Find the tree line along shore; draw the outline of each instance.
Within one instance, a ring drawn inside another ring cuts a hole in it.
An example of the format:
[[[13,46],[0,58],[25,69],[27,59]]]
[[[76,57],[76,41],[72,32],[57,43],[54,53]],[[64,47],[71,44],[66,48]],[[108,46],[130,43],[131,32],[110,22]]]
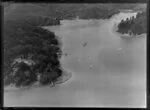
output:
[[[143,34],[147,32],[147,14],[144,10],[144,12],[138,12],[136,16],[136,17],[127,18],[126,20],[122,20],[118,25],[118,30],[116,31],[122,34],[127,34],[131,36],[134,36]]]

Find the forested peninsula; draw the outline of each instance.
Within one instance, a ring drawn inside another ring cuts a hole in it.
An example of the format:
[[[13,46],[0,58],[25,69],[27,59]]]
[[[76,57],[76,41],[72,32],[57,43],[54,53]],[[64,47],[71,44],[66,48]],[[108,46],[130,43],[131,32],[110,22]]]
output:
[[[62,72],[61,66],[59,60],[60,57],[62,52],[61,51],[61,43],[58,37],[52,32],[50,32],[40,27],[39,27],[23,22],[18,23],[18,21],[7,21],[6,23],[5,21],[4,34],[5,37],[4,42],[4,69],[5,75],[4,73],[5,83],[6,84],[14,83],[16,86],[27,85],[33,83],[38,80],[37,76],[40,75],[40,79],[39,80],[41,84],[48,84],[55,80],[60,76],[61,76]]]
[[[73,19],[77,17],[77,16],[81,19],[102,19],[109,18],[113,15],[119,12],[119,9],[132,9],[139,10],[143,9],[143,5],[126,4],[122,5],[118,4],[44,4],[36,3],[38,4],[24,3],[16,3],[7,2],[3,3],[4,9],[4,34],[3,38],[4,42],[4,71],[4,85],[8,85],[13,84],[17,87],[30,85],[38,81],[40,84],[44,85],[53,83],[59,79],[63,74],[65,70],[61,67],[60,59],[62,54],[62,44],[60,39],[54,33],[42,28],[42,26],[60,25],[60,20],[65,19]]]
[[[130,36],[134,36],[143,34],[147,32],[147,13],[145,12],[138,12],[136,16],[136,17],[127,18],[126,20],[122,20],[118,25],[118,30],[116,31],[122,34],[128,34]]]

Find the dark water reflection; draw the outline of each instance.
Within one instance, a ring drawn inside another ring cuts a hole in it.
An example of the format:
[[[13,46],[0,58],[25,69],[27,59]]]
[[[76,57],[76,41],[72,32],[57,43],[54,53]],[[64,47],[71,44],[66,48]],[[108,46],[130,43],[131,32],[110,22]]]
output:
[[[63,67],[67,70],[71,71],[73,75],[72,79],[65,83],[52,88],[46,87],[41,88],[37,88],[22,92],[10,92],[5,94],[5,101],[6,105],[10,105],[29,106],[88,106],[111,107],[146,107],[146,37],[140,38],[127,39],[123,39],[112,31],[113,25],[128,17],[135,16],[137,13],[121,13],[114,16],[110,19],[106,20],[63,20],[60,26],[47,27],[49,30],[54,31],[56,35],[62,38],[63,46],[63,52],[68,54],[68,56],[63,56],[61,60]],[[88,45],[83,46],[84,42]]]

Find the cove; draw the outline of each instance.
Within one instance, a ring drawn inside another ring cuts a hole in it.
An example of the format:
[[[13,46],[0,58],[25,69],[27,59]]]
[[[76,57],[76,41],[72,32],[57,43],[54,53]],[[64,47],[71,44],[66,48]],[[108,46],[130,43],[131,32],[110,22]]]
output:
[[[84,20],[80,19],[72,20],[62,20],[61,25],[57,26],[48,26],[44,28],[54,32],[57,36],[61,37],[63,45],[63,53],[67,53],[67,56],[63,55],[61,59],[62,67],[66,70],[71,72],[73,77],[64,83],[52,88],[48,87],[33,88],[28,90],[23,91],[5,92],[4,95],[4,106],[36,106],[51,107],[55,106],[57,107],[70,106],[81,107],[85,106],[92,107],[146,107],[146,37],[127,39],[123,39],[117,34],[113,31],[114,25],[118,23],[122,20],[136,15],[136,13],[129,12],[127,13],[122,12],[113,16],[109,19],[92,20]]]

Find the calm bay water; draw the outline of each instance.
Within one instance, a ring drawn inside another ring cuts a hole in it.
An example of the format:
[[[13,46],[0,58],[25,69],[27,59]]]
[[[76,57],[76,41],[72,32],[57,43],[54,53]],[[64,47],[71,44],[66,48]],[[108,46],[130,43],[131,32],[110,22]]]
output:
[[[61,37],[63,44],[63,52],[69,54],[66,56],[62,56],[61,61],[63,68],[68,71],[72,72],[72,78],[63,84],[58,85],[52,88],[48,87],[33,88],[28,90],[20,91],[4,92],[4,105],[7,106],[72,106],[79,107],[77,106],[108,107],[146,107],[146,37],[125,39],[121,38],[118,34],[116,34],[113,30],[114,25],[122,20],[136,15],[136,13],[119,13],[110,19],[102,20],[62,20],[60,26],[51,26],[46,28],[54,32],[57,36]]]

